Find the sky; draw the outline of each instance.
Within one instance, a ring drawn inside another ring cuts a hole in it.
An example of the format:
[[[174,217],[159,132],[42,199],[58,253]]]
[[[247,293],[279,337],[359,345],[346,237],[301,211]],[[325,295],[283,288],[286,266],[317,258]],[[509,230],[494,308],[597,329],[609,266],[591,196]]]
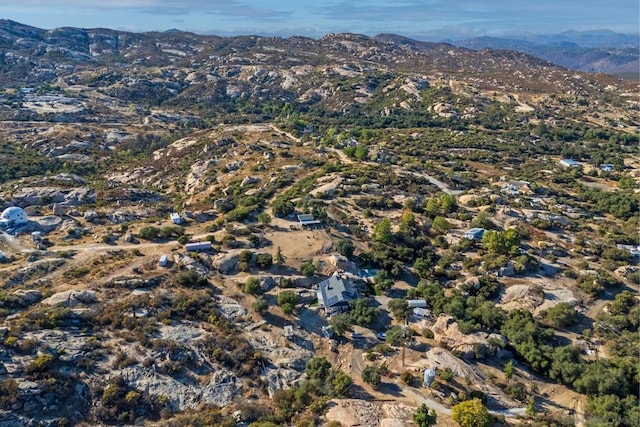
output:
[[[370,35],[381,33],[393,33],[424,40],[439,40],[474,37],[482,35],[503,36],[522,34],[549,34],[572,30],[608,29],[625,33],[638,33],[640,24],[640,3],[635,0],[302,0],[28,0],[0,0],[0,17],[41,28],[71,27],[92,28],[100,27],[139,32],[178,29],[202,34],[233,35],[245,34],[319,37],[327,33],[349,32]]]

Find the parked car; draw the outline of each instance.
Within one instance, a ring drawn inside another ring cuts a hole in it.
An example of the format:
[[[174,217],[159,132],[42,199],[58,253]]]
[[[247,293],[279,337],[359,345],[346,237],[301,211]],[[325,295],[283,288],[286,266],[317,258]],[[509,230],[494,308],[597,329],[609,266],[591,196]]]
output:
[[[382,332],[377,332],[376,334],[376,338],[380,340],[385,340],[386,338],[386,334]]]

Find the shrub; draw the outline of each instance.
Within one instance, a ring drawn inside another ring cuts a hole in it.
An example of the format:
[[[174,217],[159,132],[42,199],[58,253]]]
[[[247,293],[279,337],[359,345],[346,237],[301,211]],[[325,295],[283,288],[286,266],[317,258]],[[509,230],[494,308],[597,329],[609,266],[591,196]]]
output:
[[[42,354],[37,356],[37,358],[26,365],[25,369],[26,373],[32,374],[35,373],[41,373],[47,371],[50,367],[53,361],[53,356],[49,354]]]
[[[443,381],[448,382],[452,380],[454,376],[454,374],[450,367],[449,369],[448,367],[441,370],[438,370],[438,374]]]
[[[307,259],[301,266],[300,270],[304,275],[309,277],[314,276],[316,272],[316,268],[314,264],[312,259]]]
[[[263,314],[268,311],[269,305],[267,301],[264,298],[260,297],[256,299],[256,300],[252,305],[255,311],[261,314]]]
[[[256,295],[262,294],[262,290],[259,279],[255,278],[256,277],[252,277],[246,280],[243,288],[245,293]]]
[[[376,367],[372,366],[366,366],[362,371],[362,380],[366,383],[371,385],[375,387],[381,383],[381,377],[380,373]]]
[[[202,276],[194,270],[186,270],[179,273],[176,277],[176,283],[181,286],[190,288],[206,286],[208,282],[206,278]]]
[[[272,255],[267,253],[261,253],[257,255],[256,260],[256,264],[259,268],[264,269],[268,269],[273,263]]]
[[[0,383],[0,409],[10,409],[11,406],[17,402],[19,394],[18,385],[16,380],[12,378],[8,378]]]
[[[401,373],[400,378],[405,384],[410,385],[412,384],[415,379],[415,377],[411,371],[405,371]]]

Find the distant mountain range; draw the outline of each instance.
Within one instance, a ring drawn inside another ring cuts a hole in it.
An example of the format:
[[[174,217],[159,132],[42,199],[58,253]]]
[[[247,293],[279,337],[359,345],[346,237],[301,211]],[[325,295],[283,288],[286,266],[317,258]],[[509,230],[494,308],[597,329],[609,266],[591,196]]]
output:
[[[511,38],[479,37],[465,40],[447,41],[455,45],[475,50],[490,49],[513,50],[536,56],[561,66],[582,71],[607,73],[622,77],[638,79],[640,74],[640,39],[638,35],[621,34],[608,30],[596,30],[592,31],[569,31],[558,34],[544,35],[524,35]]]

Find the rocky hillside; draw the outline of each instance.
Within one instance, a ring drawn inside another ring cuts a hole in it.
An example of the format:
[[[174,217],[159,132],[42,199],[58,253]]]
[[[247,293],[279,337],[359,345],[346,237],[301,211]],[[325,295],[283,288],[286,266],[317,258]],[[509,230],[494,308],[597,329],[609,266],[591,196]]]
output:
[[[329,34],[322,38],[213,37],[180,32],[135,34],[103,29],[41,29],[0,21],[0,212],[9,207],[6,230],[0,232],[0,426],[42,425],[387,426],[409,425],[421,403],[436,410],[439,423],[450,425],[464,406],[473,405],[498,420],[525,416],[535,425],[565,425],[569,408],[581,417],[633,419],[637,405],[638,276],[635,235],[638,228],[637,182],[640,177],[637,155],[640,102],[637,84],[607,76],[571,71],[514,51],[473,50],[385,35]],[[321,307],[316,290],[324,280],[345,288],[339,307],[349,312],[333,316]],[[419,379],[426,368],[437,370],[433,386],[425,389]],[[413,311],[406,299],[424,299],[421,310]],[[304,223],[298,214],[312,215],[321,225]],[[470,228],[480,228],[485,237],[467,236]],[[577,167],[564,167],[560,159],[575,159]],[[22,208],[29,221],[14,222]]]

